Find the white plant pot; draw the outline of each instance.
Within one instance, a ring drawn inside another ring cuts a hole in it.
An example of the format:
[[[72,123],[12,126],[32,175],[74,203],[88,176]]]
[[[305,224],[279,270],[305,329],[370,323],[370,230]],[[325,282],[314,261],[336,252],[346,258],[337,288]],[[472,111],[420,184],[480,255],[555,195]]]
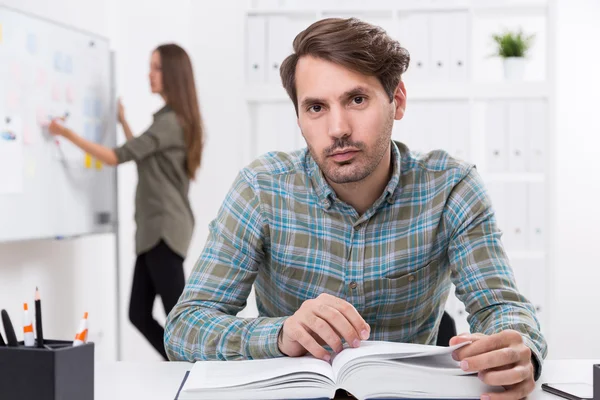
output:
[[[524,76],[525,68],[525,58],[521,57],[508,57],[504,59],[504,76],[506,80],[515,81],[522,81]]]

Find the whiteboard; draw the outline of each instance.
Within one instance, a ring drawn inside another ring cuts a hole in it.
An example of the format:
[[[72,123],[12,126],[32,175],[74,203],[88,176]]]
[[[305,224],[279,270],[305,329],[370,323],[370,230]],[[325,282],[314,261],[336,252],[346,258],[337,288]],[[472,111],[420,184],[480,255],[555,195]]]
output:
[[[79,134],[90,140],[112,147],[116,145],[116,124],[112,59],[107,39],[4,7],[0,5],[0,242],[44,238],[68,237],[116,231],[116,169],[102,164],[63,139],[52,138],[45,127],[51,117],[67,116],[65,124]]]

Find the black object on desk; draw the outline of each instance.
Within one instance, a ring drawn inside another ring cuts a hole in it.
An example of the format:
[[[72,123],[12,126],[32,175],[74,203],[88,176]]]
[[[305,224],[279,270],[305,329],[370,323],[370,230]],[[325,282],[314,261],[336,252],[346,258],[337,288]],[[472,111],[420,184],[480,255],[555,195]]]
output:
[[[10,318],[6,310],[3,309],[1,312],[2,320],[7,339],[7,342],[8,346],[12,347],[16,347],[18,345],[16,335]]]
[[[593,396],[594,400],[600,400],[600,364],[595,364],[593,367]]]
[[[44,348],[44,344],[43,329],[42,320],[41,301],[40,294],[38,289],[36,286],[35,299],[35,319],[36,323],[37,343],[37,348]]]
[[[33,347],[25,347],[21,341],[17,347],[0,347],[0,398],[5,399],[42,400],[94,400],[94,344],[90,342],[76,347],[72,347],[72,341],[62,341],[45,339],[43,348]]]

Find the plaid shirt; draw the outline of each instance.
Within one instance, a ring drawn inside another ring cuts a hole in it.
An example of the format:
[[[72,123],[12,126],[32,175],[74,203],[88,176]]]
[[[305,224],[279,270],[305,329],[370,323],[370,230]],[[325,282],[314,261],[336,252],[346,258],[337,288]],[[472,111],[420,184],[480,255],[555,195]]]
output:
[[[519,330],[540,366],[548,350],[532,305],[517,290],[512,270],[502,244],[489,197],[474,166],[455,160],[440,150],[423,155],[412,153],[402,143],[392,142],[393,174],[380,198],[362,215],[340,200],[324,178],[318,166],[306,149],[290,153],[268,153],[240,172],[210,228],[208,240],[178,303],[169,315],[165,335],[166,350],[171,360],[229,360],[262,358],[282,356],[277,344],[278,334],[287,316],[291,315],[306,301],[326,292],[352,303],[371,328],[370,339],[429,344],[435,344],[439,324],[452,282],[456,287],[456,295],[467,307],[471,331],[491,334],[507,329]],[[235,317],[244,308],[253,283],[260,317],[249,319]]]

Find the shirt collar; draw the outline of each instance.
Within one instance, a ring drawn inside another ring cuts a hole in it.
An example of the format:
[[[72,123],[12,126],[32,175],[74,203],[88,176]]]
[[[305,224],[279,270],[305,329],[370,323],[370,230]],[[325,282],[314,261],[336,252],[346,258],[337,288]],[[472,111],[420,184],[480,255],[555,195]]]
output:
[[[318,165],[307,149],[306,152],[306,158],[307,170],[313,186],[318,197],[320,203],[324,208],[329,209],[336,198],[335,192],[328,183]],[[387,199],[388,203],[393,203],[395,193],[400,181],[401,167],[401,154],[396,143],[391,140],[391,146],[393,171],[390,179],[384,191],[385,196]]]
[[[154,119],[155,118],[167,112],[172,111],[171,107],[167,104],[164,105],[164,106],[153,114]]]

